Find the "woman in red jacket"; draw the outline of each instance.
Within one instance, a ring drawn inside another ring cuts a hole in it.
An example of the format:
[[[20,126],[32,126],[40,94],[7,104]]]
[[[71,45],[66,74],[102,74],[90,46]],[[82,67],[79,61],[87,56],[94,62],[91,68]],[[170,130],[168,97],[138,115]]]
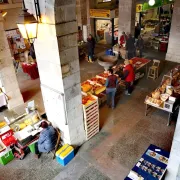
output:
[[[120,37],[120,47],[125,47],[126,46],[126,42],[128,38],[125,32],[122,32],[122,35]]]
[[[123,75],[122,79],[125,80],[126,88],[125,94],[127,95],[131,95],[132,91],[132,89],[133,83],[135,79],[135,74],[133,66],[129,63],[129,60],[125,60],[124,62],[125,66],[123,70]]]

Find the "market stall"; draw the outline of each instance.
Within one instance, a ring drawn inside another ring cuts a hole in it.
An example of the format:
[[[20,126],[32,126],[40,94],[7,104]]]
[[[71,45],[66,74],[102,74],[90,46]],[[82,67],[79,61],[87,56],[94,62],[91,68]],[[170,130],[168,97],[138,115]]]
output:
[[[145,179],[152,180],[161,180],[163,177],[167,169],[167,167],[169,156],[169,152],[164,151],[164,150],[154,145],[150,145],[148,148],[137,163],[132,169],[128,175],[124,180],[147,180]]]
[[[15,158],[22,159],[25,157],[27,149],[29,149],[30,147],[31,152],[35,152],[34,147],[35,149],[35,143],[38,139],[39,137],[39,133],[43,130],[41,129],[43,128],[39,127],[42,121],[43,121],[39,115],[38,111],[34,109],[29,109],[29,113],[25,113],[15,118],[11,119],[11,120],[6,117],[5,116],[5,120],[0,122],[0,164],[5,165]]]
[[[164,75],[164,76],[161,83],[159,87],[146,97],[145,101],[146,107],[145,115],[147,115],[150,108],[153,107],[160,109],[169,113],[167,126],[168,125],[170,124],[171,113],[172,114],[175,108],[174,106],[176,102],[179,98],[180,92],[180,67],[178,66],[173,69],[166,75]]]

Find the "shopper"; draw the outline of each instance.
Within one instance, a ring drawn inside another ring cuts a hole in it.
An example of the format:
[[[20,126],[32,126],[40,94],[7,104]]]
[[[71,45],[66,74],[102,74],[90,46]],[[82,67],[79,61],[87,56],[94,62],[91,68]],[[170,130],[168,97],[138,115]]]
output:
[[[32,43],[30,47],[29,56],[31,56],[35,61],[36,57],[34,46]]]
[[[141,34],[138,38],[136,45],[136,48],[139,52],[139,57],[142,58],[143,51],[144,47],[144,41],[142,37],[141,38]]]
[[[107,100],[107,105],[113,109],[115,108],[115,97],[118,81],[118,80],[117,76],[113,74],[113,70],[111,69],[108,70],[109,75],[106,81],[106,85],[105,83],[106,88]]]
[[[139,23],[138,22],[135,28],[135,39],[139,39],[138,38],[141,32],[141,27]]]
[[[40,153],[47,153],[54,149],[57,141],[57,135],[55,130],[52,126],[48,125],[49,124],[45,121],[43,121],[40,126],[40,127],[44,129],[41,131],[40,136],[37,143],[36,142],[35,153],[37,158],[39,157]]]
[[[95,44],[95,40],[91,34],[90,34],[87,40],[88,52],[88,60],[89,62],[93,62],[94,60],[94,54]]]
[[[135,75],[133,66],[129,63],[129,60],[125,60],[124,62],[125,66],[123,72],[123,76],[120,78],[123,80],[125,80],[126,88],[125,94],[127,95],[131,95],[133,87],[133,83],[135,79]]]
[[[133,58],[133,56],[134,58],[136,54],[135,41],[134,36],[133,38],[131,34],[129,34],[126,44],[126,47],[127,57],[129,60]]]
[[[125,32],[122,32],[122,34],[120,38],[120,47],[125,47],[126,46],[126,42],[128,38]]]

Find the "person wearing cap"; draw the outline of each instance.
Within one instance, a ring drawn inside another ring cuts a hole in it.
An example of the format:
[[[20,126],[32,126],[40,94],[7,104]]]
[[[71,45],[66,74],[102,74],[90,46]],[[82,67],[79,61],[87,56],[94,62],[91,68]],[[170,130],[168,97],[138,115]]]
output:
[[[116,75],[115,76],[112,69],[109,69],[108,71],[109,75],[106,81],[106,85],[105,83],[106,89],[107,101],[107,105],[113,109],[115,108],[115,96],[118,83],[118,79]]]
[[[42,127],[43,129],[40,134],[38,141],[36,145],[36,150],[35,155],[39,157],[40,153],[47,153],[53,150],[55,147],[57,140],[57,135],[55,130],[52,126],[48,125],[49,124],[45,121],[43,121],[40,125],[41,129]]]
[[[123,70],[123,74],[121,78],[123,80],[125,80],[126,88],[125,94],[127,95],[131,95],[132,91],[133,81],[134,83],[135,78],[135,74],[134,69],[132,65],[133,64],[130,64],[129,60],[125,60],[124,62],[125,66]]]

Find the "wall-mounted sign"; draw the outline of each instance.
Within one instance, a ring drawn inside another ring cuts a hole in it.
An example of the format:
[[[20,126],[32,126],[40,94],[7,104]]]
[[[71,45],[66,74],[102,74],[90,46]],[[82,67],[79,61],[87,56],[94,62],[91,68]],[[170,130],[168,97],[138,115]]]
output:
[[[137,4],[136,7],[136,12],[138,13],[143,11],[143,4]]]
[[[111,14],[111,11],[110,10],[100,9],[90,9],[90,17],[93,18],[110,18]]]

